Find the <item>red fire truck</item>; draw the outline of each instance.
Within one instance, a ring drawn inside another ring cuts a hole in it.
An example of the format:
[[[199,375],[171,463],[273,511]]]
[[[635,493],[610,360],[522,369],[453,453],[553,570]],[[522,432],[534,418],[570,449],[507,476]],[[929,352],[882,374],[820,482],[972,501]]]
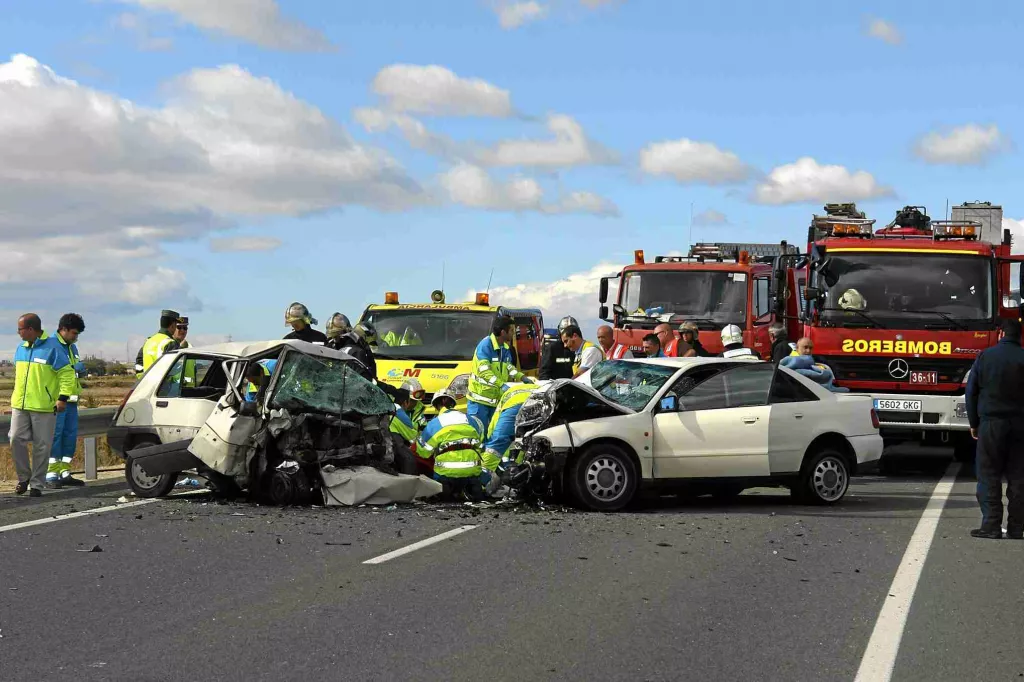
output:
[[[692,246],[688,256],[656,256],[653,262],[645,262],[643,250],[636,251],[634,263],[612,277],[602,278],[600,286],[600,318],[613,323],[615,340],[638,352],[642,350],[642,338],[661,323],[668,323],[676,330],[686,320],[698,325],[700,342],[711,353],[722,352],[721,329],[728,324],[737,324],[743,331],[745,345],[765,357],[770,357],[769,325],[778,320],[792,327],[792,334],[798,331],[798,313],[795,297],[776,294],[772,279],[783,256],[794,257],[799,249],[784,242],[774,244],[702,243]],[[617,280],[617,298],[609,315],[608,301],[609,281]]]
[[[1011,291],[1019,288],[1019,280],[1011,283],[1011,266],[1024,258],[1011,256],[1010,233],[1001,229],[1002,207],[979,202],[954,207],[951,220],[931,220],[923,207],[905,207],[888,226],[879,229],[851,204],[826,206],[826,216],[815,216],[809,230],[809,261],[806,268],[789,270],[791,290],[800,292],[805,335],[814,341],[814,355],[833,370],[837,385],[871,395],[887,442],[918,439],[928,444],[952,444],[958,460],[973,458],[974,441],[970,438],[964,396],[970,368],[978,352],[996,343],[1000,319],[1019,316],[1018,301],[1011,297]]]

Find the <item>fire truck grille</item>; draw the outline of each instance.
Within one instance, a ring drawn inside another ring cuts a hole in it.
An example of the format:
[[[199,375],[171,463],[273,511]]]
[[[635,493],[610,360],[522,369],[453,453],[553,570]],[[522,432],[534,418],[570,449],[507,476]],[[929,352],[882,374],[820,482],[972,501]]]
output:
[[[831,367],[838,381],[862,381],[893,382],[898,380],[890,374],[889,367],[894,358],[888,357],[864,357],[824,356],[820,359]],[[972,360],[940,358],[910,358],[904,358],[909,368],[909,372],[937,372],[937,384],[960,384],[973,363]],[[910,386],[909,376],[900,382]],[[927,392],[927,386],[920,386],[922,391]]]

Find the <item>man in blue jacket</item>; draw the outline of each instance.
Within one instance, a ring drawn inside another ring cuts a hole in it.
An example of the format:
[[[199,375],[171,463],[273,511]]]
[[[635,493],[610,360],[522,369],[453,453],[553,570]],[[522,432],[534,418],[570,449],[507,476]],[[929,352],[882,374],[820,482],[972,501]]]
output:
[[[59,319],[57,333],[54,338],[65,355],[74,372],[73,381],[70,373],[66,373],[66,384],[60,391],[69,395],[65,410],[56,414],[56,424],[46,477],[47,487],[58,488],[65,486],[84,486],[85,482],[71,476],[71,463],[77,448],[78,424],[79,419],[78,408],[82,387],[79,380],[85,370],[77,346],[78,337],[85,329],[84,319],[76,313],[67,313]]]
[[[1003,321],[998,343],[979,354],[970,372],[966,394],[966,403],[971,434],[977,441],[977,497],[982,513],[981,527],[970,532],[972,537],[998,539],[1002,537],[1001,527],[1003,516],[1002,486],[1004,478],[1008,482],[1007,497],[1008,505],[1007,536],[1013,539],[1024,539],[1024,402],[1021,398],[1021,391],[1024,386],[1024,350],[1021,346],[1021,323],[1014,318]]]

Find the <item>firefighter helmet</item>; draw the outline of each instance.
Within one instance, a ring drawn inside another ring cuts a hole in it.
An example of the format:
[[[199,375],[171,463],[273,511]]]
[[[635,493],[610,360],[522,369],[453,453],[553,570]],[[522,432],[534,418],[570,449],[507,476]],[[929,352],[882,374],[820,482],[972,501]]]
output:
[[[867,308],[866,299],[855,289],[851,288],[846,290],[838,300],[839,307],[845,310],[864,310]]]
[[[286,326],[291,325],[292,323],[301,321],[309,325],[314,325],[318,323],[316,319],[312,317],[307,307],[299,302],[294,302],[285,310],[285,320]]]
[[[327,323],[326,334],[329,338],[335,338],[351,331],[352,327],[348,317],[343,314],[335,312]]]
[[[559,322],[557,328],[559,334],[566,328],[569,326],[579,326],[578,322],[574,317],[570,316],[564,316]]]
[[[742,331],[740,327],[734,324],[729,324],[724,327],[721,332],[721,337],[723,345],[739,344],[743,343]]]

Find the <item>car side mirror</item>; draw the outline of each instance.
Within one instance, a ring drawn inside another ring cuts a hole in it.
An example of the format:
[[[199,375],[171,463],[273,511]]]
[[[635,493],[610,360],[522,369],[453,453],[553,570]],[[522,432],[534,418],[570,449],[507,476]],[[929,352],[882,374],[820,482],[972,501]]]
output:
[[[626,309],[622,305],[618,304],[613,304],[612,309],[613,313],[617,316],[626,316]]]
[[[661,412],[675,412],[678,408],[678,402],[677,397],[673,395],[669,395],[662,398],[660,402],[659,408]]]

